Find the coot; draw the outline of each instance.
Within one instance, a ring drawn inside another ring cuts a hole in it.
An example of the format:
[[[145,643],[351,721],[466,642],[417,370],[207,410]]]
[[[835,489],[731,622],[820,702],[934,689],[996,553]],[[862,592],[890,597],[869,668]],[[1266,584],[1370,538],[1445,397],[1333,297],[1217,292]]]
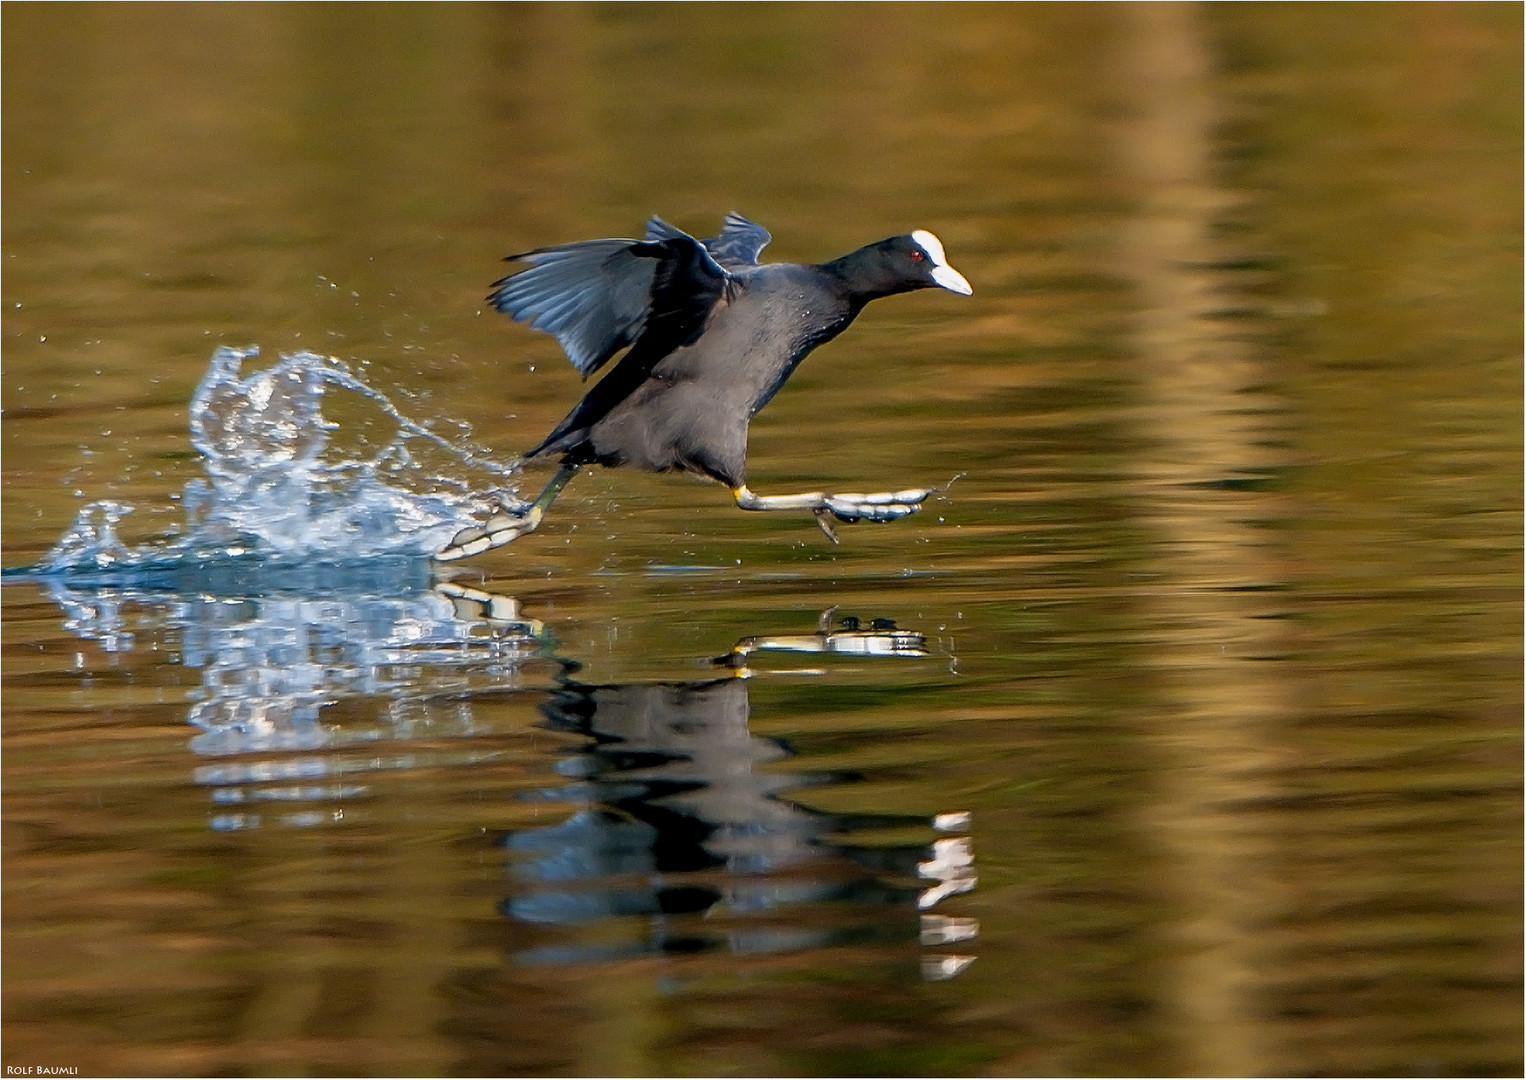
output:
[[[507,543],[533,530],[567,482],[585,465],[631,466],[659,472],[677,469],[726,483],[742,510],[810,510],[835,543],[833,521],[891,521],[917,511],[932,489],[866,494],[757,495],[746,486],[746,439],[749,420],[771,399],[809,352],[842,332],[870,300],[932,286],[969,296],[970,283],[948,264],[941,241],[924,229],[879,241],[821,265],[759,264],[758,255],[771,238],[766,229],[732,212],[717,237],[701,241],[655,217],[648,222],[645,239],[598,239],[535,250],[509,258],[529,268],[499,281],[488,300],[514,319],[556,336],[570,361],[586,378],[622,350],[629,350],[550,434],[524,456],[560,455],[560,469],[533,503],[461,530],[435,557],[441,560],[464,558]]]

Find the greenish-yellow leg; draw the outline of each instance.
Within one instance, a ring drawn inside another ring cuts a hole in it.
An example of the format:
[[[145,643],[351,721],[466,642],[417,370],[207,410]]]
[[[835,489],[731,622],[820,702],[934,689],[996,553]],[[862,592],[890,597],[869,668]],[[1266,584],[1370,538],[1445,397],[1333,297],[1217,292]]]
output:
[[[439,561],[451,561],[476,555],[488,550],[505,545],[534,530],[538,527],[546,511],[571,479],[579,470],[579,466],[563,464],[532,504],[516,514],[501,510],[483,523],[463,528],[433,557]]]
[[[756,495],[744,484],[733,489],[732,494],[740,509],[756,511],[786,511],[807,510],[812,512],[826,535],[835,543],[839,541],[831,519],[849,522],[864,521],[886,522],[902,518],[918,511],[923,501],[932,494],[933,489],[909,489],[891,493],[855,494],[830,494],[822,492],[769,496]]]

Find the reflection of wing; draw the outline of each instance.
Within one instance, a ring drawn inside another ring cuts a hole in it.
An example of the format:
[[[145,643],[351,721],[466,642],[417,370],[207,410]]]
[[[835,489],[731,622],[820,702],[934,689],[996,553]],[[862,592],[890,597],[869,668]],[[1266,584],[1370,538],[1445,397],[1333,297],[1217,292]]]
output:
[[[599,239],[540,249],[509,257],[529,264],[529,269],[496,282],[494,292],[487,298],[498,310],[556,337],[572,364],[586,377],[639,336],[646,319],[656,263],[633,252],[636,241],[628,239]]]
[[[600,685],[579,682],[576,663],[564,659],[556,690],[541,707],[547,729],[583,737],[573,756],[555,767],[578,811],[561,823],[508,833],[498,842],[512,853],[507,870],[513,887],[499,910],[533,929],[514,938],[527,944],[513,955],[521,963],[573,964],[651,955],[727,950],[737,956],[796,953],[837,945],[901,950],[910,939],[920,943],[923,978],[949,979],[968,967],[974,956],[942,951],[979,935],[976,919],[931,912],[943,900],[976,887],[973,853],[968,836],[925,836],[969,829],[969,814],[830,813],[795,802],[795,790],[840,779],[841,773],[798,770],[787,744],[750,731],[749,680],[732,676],[694,681]],[[823,614],[818,634],[748,638],[743,641],[778,642],[895,633],[893,622],[846,619],[841,634],[831,631],[834,608]],[[887,843],[890,830],[908,835]]]

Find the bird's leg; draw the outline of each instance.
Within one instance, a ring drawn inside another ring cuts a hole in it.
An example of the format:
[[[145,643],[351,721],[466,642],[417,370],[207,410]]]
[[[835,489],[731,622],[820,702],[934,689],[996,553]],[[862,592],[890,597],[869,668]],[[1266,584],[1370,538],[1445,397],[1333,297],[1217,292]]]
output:
[[[446,546],[433,555],[437,561],[449,561],[467,557],[507,544],[536,529],[539,525],[546,511],[567,484],[579,470],[579,466],[563,464],[532,504],[520,511],[513,513],[501,509],[482,524],[467,527],[459,531]]]
[[[814,513],[824,532],[835,543],[839,541],[831,519],[852,522],[863,520],[881,522],[896,520],[916,512],[934,489],[909,489],[891,493],[855,494],[831,494],[820,492],[787,495],[761,496],[754,493],[743,483],[732,490],[732,494],[739,508],[753,511],[808,510]]]

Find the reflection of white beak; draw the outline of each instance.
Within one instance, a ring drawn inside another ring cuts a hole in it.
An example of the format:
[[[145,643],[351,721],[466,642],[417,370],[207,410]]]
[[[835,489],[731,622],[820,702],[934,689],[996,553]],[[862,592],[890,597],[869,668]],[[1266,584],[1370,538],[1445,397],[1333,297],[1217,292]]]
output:
[[[963,295],[971,295],[973,290],[966,278],[948,264],[942,242],[933,234],[925,230],[917,230],[911,234],[913,241],[921,247],[932,261],[934,266],[930,276],[936,284],[950,291]]]

